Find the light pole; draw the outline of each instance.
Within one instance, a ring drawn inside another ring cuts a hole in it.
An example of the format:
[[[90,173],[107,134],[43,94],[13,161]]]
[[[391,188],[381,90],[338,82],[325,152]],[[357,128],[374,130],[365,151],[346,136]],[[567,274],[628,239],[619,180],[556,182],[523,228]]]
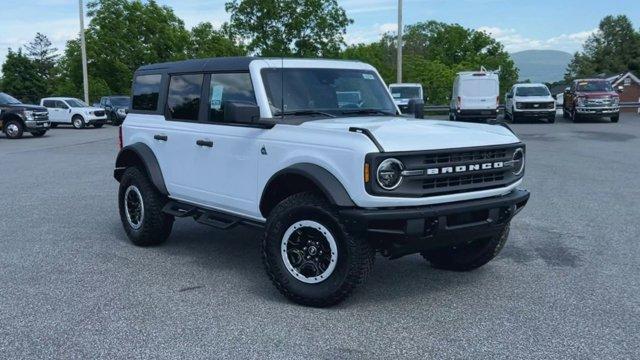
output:
[[[398,0],[398,22],[397,55],[397,83],[402,83],[402,51],[403,45],[402,41],[403,35],[403,13],[402,0]]]
[[[81,53],[82,59],[83,81],[84,95],[84,99],[87,104],[89,104],[89,89],[88,78],[87,59],[85,38],[84,23],[84,13],[83,0],[79,0],[79,8],[80,30]]]

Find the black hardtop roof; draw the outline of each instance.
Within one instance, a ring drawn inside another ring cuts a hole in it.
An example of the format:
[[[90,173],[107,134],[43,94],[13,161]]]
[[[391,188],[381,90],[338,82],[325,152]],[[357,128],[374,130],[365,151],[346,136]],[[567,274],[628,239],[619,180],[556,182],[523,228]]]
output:
[[[277,59],[279,60],[283,58],[266,58],[245,56],[243,57],[225,57],[198,59],[193,59],[181,61],[144,65],[138,68],[136,72],[166,72],[177,73],[181,72],[216,71],[249,71],[249,65],[253,60],[266,59],[272,60]],[[339,59],[326,59],[318,58],[312,60],[331,60],[350,61]],[[293,59],[299,59],[304,60],[304,58],[285,58],[286,60]]]

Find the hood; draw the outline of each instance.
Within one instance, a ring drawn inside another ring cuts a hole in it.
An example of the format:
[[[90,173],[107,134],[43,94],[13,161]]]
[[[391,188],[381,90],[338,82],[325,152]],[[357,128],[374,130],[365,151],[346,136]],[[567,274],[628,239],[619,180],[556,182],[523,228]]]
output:
[[[81,107],[73,108],[74,110],[79,111],[85,112],[88,111],[92,112],[99,111],[104,111],[104,109],[103,108],[88,106],[90,107]]]
[[[519,102],[547,102],[556,101],[549,95],[547,96],[515,96],[515,99]]]
[[[618,93],[614,92],[576,92],[576,96],[585,97],[590,99],[593,98],[617,97],[619,97]]]
[[[40,111],[44,112],[48,111],[46,108],[38,105],[24,104],[8,104],[6,105],[2,105],[5,107],[17,110],[21,110]]]
[[[351,127],[356,127],[368,129],[387,152],[431,150],[511,144],[520,140],[506,128],[499,125],[477,124],[435,120],[421,120],[399,117],[352,117],[350,118],[338,118],[305,122],[299,126],[313,129],[346,132]]]

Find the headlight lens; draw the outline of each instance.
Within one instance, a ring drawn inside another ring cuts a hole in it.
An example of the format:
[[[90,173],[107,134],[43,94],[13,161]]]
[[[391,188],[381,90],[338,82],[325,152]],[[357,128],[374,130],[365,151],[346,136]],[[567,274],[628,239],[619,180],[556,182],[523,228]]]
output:
[[[388,158],[381,163],[378,167],[376,173],[376,179],[378,183],[383,189],[388,190],[392,190],[396,188],[401,184],[402,180],[402,173],[404,166],[402,162],[397,159],[393,158]]]
[[[512,157],[513,169],[513,174],[517,176],[522,174],[524,170],[525,166],[525,154],[523,148],[517,148],[514,153]]]
[[[612,104],[615,106],[619,106],[619,97],[613,97],[612,100]]]
[[[577,105],[580,106],[584,106],[585,104],[585,100],[587,100],[583,97],[578,97],[577,100]]]
[[[117,109],[117,114],[123,116],[127,115],[126,114],[126,109],[122,108],[118,108],[120,109]]]
[[[27,121],[33,121],[34,119],[34,112],[32,111],[24,111],[24,114]]]
[[[516,102],[516,107],[517,109],[521,109],[522,107],[522,103],[518,102]]]

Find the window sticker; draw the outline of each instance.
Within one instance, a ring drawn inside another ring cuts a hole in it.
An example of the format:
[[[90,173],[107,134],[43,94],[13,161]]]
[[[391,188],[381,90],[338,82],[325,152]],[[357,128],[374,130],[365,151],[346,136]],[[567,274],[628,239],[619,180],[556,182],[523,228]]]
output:
[[[362,75],[364,79],[370,80],[374,80],[376,78],[371,74],[363,73]]]
[[[211,109],[220,110],[221,108],[221,103],[223,91],[223,85],[215,85],[212,87],[211,96],[210,107]]]
[[[392,97],[395,98],[399,98],[401,97],[401,93],[392,93]]]

